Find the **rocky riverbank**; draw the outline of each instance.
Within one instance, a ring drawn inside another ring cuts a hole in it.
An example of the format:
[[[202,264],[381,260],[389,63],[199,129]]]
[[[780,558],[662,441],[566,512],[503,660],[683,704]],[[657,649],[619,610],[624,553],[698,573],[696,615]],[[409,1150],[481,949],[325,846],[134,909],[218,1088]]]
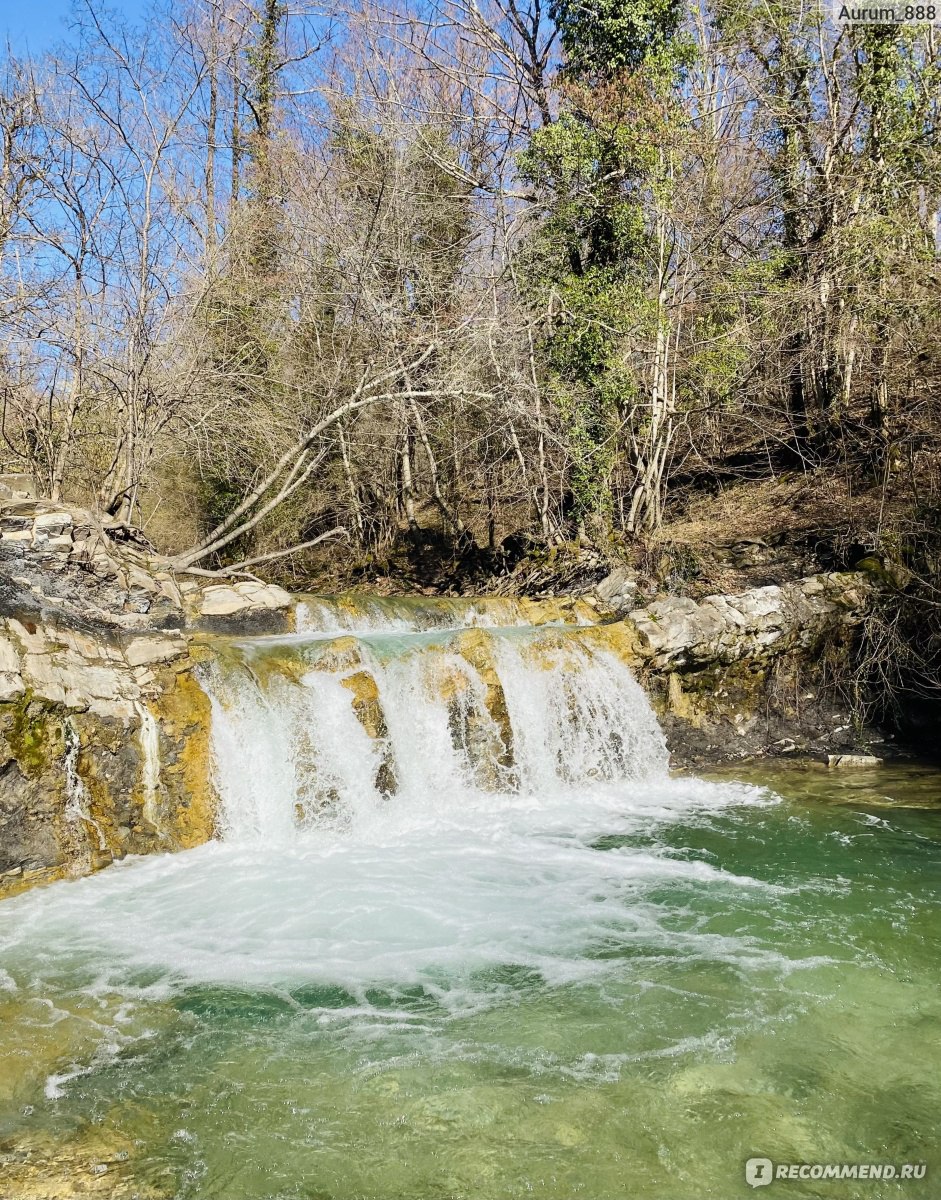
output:
[[[666,731],[674,766],[703,766],[767,755],[798,755],[824,757],[830,754],[892,752],[892,739],[883,731],[860,727],[841,690],[859,628],[875,598],[878,586],[865,572],[820,573],[785,584],[757,587],[737,594],[710,596],[698,602],[681,596],[664,597],[629,612],[622,620],[637,636],[635,653],[639,672]]]
[[[210,584],[173,576],[160,561],[132,545],[117,542],[85,511],[33,501],[7,503],[0,511],[0,894],[9,894],[32,884],[95,870],[127,854],[186,848],[212,837],[215,807],[210,774],[208,700],[194,677],[200,657],[199,633],[221,629],[279,633],[291,627],[293,600],[283,589],[258,583]]]
[[[180,849],[200,844],[213,836],[216,813],[209,752],[209,702],[197,679],[208,636],[289,632],[295,620],[295,600],[283,589],[248,579],[232,583],[172,573],[165,562],[134,543],[117,539],[83,510],[33,501],[12,501],[0,508],[0,896],[42,882],[96,870],[125,855]],[[702,600],[666,595],[640,604],[636,585],[624,571],[615,571],[578,601],[500,601],[520,605],[519,624],[575,619],[635,669],[659,713],[677,766],[711,764],[757,755],[872,750],[876,733],[858,730],[830,687],[832,668],[846,656],[873,597],[873,580],[861,573],[829,573]],[[351,703],[368,730],[371,707],[350,679]]]

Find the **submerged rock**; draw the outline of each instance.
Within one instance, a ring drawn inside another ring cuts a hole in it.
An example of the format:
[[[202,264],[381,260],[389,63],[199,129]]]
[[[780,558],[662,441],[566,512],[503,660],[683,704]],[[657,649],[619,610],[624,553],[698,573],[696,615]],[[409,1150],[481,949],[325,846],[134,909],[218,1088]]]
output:
[[[164,1200],[170,1200],[176,1189],[167,1184],[142,1180],[138,1157],[140,1149],[133,1139],[90,1124],[64,1138],[41,1132],[0,1142],[0,1168],[4,1183],[4,1195],[16,1200]]]
[[[879,766],[883,764],[883,759],[872,755],[854,754],[827,755],[827,765],[832,768],[866,768]]]

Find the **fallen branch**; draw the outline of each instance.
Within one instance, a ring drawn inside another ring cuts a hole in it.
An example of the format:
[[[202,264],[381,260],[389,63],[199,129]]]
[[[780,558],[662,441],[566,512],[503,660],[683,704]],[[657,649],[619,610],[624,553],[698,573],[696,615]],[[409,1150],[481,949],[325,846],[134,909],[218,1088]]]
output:
[[[308,549],[336,536],[350,536],[344,527],[337,527],[313,539],[282,549],[241,561],[230,566],[216,569],[209,569],[192,566],[176,567],[178,573],[198,576],[204,578],[214,578],[223,579],[238,574],[259,583],[265,582],[251,574],[246,568]]]
[[[315,439],[350,412],[378,402],[394,400],[408,400],[447,396],[473,396],[484,399],[492,398],[490,393],[428,389],[386,393],[350,400],[323,419],[286,453],[267,477],[199,546],[170,560],[171,566],[178,570],[187,569],[204,557],[221,549],[256,526],[265,516],[300,488],[323,458],[324,454],[316,455],[305,466],[303,461]],[[279,491],[258,510],[239,524],[234,524],[238,517],[246,515],[278,482],[284,472],[290,465],[290,471]]]
[[[248,559],[242,561],[224,569],[226,574],[238,571],[243,571],[247,568],[311,548],[329,539],[339,536],[349,537],[348,531],[343,527],[338,527],[315,538],[285,549],[274,551]]]
[[[277,483],[284,472],[293,464],[292,476],[297,472],[299,458],[304,455],[315,440],[331,426],[349,413],[389,398],[390,394],[364,395],[394,376],[403,373],[403,367],[397,366],[367,383],[364,375],[348,401],[334,410],[299,438],[280,458],[270,473],[236,508],[227,518],[218,525],[192,550],[176,556],[172,561],[177,568],[188,566],[233,540],[255,524],[259,518],[251,518],[243,524],[238,524]],[[425,362],[438,347],[433,342],[409,365],[406,370],[414,370]]]

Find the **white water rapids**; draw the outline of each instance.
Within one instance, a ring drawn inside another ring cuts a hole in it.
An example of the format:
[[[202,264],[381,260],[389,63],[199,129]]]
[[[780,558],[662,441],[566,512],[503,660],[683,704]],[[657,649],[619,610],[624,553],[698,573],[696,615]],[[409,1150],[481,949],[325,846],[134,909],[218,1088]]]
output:
[[[216,782],[223,801],[223,824],[227,841],[293,843],[301,826],[341,824],[363,837],[378,823],[380,833],[404,819],[433,827],[481,806],[495,807],[479,784],[487,776],[510,809],[522,801],[528,811],[573,799],[578,792],[597,783],[663,779],[668,764],[664,740],[648,701],[628,669],[611,654],[538,629],[478,633],[472,656],[465,656],[460,638],[424,633],[364,635],[350,654],[335,655],[332,642],[298,637],[275,648],[288,651],[287,673],[269,673],[261,684],[256,674],[257,656],[271,647],[245,645],[242,669],[215,672],[211,681]],[[349,684],[365,684],[383,724],[382,736],[372,738],[354,711]],[[397,782],[394,803],[386,804],[375,779],[383,758],[389,762]],[[502,730],[488,706],[488,690],[494,690],[507,715]]]

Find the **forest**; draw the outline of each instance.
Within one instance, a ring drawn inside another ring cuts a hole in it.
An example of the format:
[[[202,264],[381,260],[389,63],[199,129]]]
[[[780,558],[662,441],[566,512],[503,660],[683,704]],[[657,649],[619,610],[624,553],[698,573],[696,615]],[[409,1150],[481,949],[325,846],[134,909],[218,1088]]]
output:
[[[874,634],[882,671],[932,677],[939,545],[939,255],[941,54],[936,26],[838,26],[813,2],[645,0],[398,0],[345,3],[207,0],[156,6],[134,24],[95,0],[79,0],[57,52],[30,59],[6,52],[0,87],[0,367],[3,469],[34,475],[40,495],[92,508],[115,534],[150,542],[180,571],[261,571],[294,587],[385,579],[445,590],[505,577],[524,561],[638,562],[671,588],[697,581],[702,547],[739,538],[804,545],[837,566],[873,563],[903,594]]]

